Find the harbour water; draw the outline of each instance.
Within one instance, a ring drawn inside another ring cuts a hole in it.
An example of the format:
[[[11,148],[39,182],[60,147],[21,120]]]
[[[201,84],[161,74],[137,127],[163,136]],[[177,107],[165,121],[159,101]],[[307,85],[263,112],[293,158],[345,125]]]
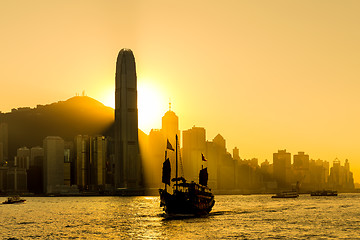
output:
[[[159,205],[159,197],[27,197],[26,203],[20,204],[0,205],[0,239],[7,239],[360,239],[360,194],[340,194],[336,197],[312,197],[308,195],[302,195],[295,199],[271,199],[271,195],[215,195],[216,203],[210,215],[206,217],[170,219],[164,217],[163,212]]]

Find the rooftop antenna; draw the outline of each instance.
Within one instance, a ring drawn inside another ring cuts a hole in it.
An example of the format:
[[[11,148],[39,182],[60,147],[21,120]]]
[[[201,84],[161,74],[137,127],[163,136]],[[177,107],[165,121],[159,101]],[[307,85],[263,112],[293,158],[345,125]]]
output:
[[[171,111],[171,99],[169,97],[169,111]]]

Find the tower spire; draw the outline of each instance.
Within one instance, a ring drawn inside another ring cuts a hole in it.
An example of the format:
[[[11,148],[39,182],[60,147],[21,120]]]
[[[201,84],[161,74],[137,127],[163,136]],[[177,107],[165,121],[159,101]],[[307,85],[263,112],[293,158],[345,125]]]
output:
[[[171,99],[169,99],[169,111],[171,111]]]

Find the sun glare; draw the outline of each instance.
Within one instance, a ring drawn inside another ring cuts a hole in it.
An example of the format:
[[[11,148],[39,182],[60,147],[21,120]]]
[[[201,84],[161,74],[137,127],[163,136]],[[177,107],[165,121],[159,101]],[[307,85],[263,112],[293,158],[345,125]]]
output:
[[[161,118],[167,110],[168,102],[161,93],[161,91],[154,86],[140,81],[139,80],[137,85],[138,107],[138,127],[147,134],[149,133],[151,129],[157,129],[161,128]],[[115,92],[109,89],[99,100],[106,106],[111,107],[115,109]]]
[[[102,97],[102,101],[101,101],[104,105],[112,108],[115,109],[115,92],[112,90],[108,90],[110,91],[107,91],[105,95]]]
[[[162,115],[166,112],[165,105],[166,107],[166,100],[163,99],[163,96],[160,91],[153,86],[145,83],[138,82],[138,87],[137,91],[138,95],[138,124],[139,128],[147,134],[149,133],[151,129],[155,129],[155,128],[159,129],[161,126],[161,119]]]

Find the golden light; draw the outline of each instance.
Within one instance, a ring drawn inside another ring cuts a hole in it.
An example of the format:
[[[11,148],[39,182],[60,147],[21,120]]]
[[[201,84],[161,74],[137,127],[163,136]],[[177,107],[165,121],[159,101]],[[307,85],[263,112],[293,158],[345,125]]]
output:
[[[100,100],[104,105],[112,108],[115,109],[115,93],[114,89],[110,88],[109,88],[101,98]]]
[[[138,107],[138,127],[147,134],[149,133],[151,129],[157,129],[161,128],[161,118],[165,113],[168,109],[168,104],[169,100],[165,98],[159,89],[155,86],[143,81],[139,80],[137,85]],[[113,88],[109,88],[103,92],[103,94],[98,98],[104,105],[115,109],[115,93]]]
[[[138,124],[139,128],[147,134],[149,133],[151,129],[157,129],[161,128],[161,118],[167,110],[166,108],[167,104],[167,100],[163,96],[160,90],[153,85],[139,81],[137,86],[138,100]]]

